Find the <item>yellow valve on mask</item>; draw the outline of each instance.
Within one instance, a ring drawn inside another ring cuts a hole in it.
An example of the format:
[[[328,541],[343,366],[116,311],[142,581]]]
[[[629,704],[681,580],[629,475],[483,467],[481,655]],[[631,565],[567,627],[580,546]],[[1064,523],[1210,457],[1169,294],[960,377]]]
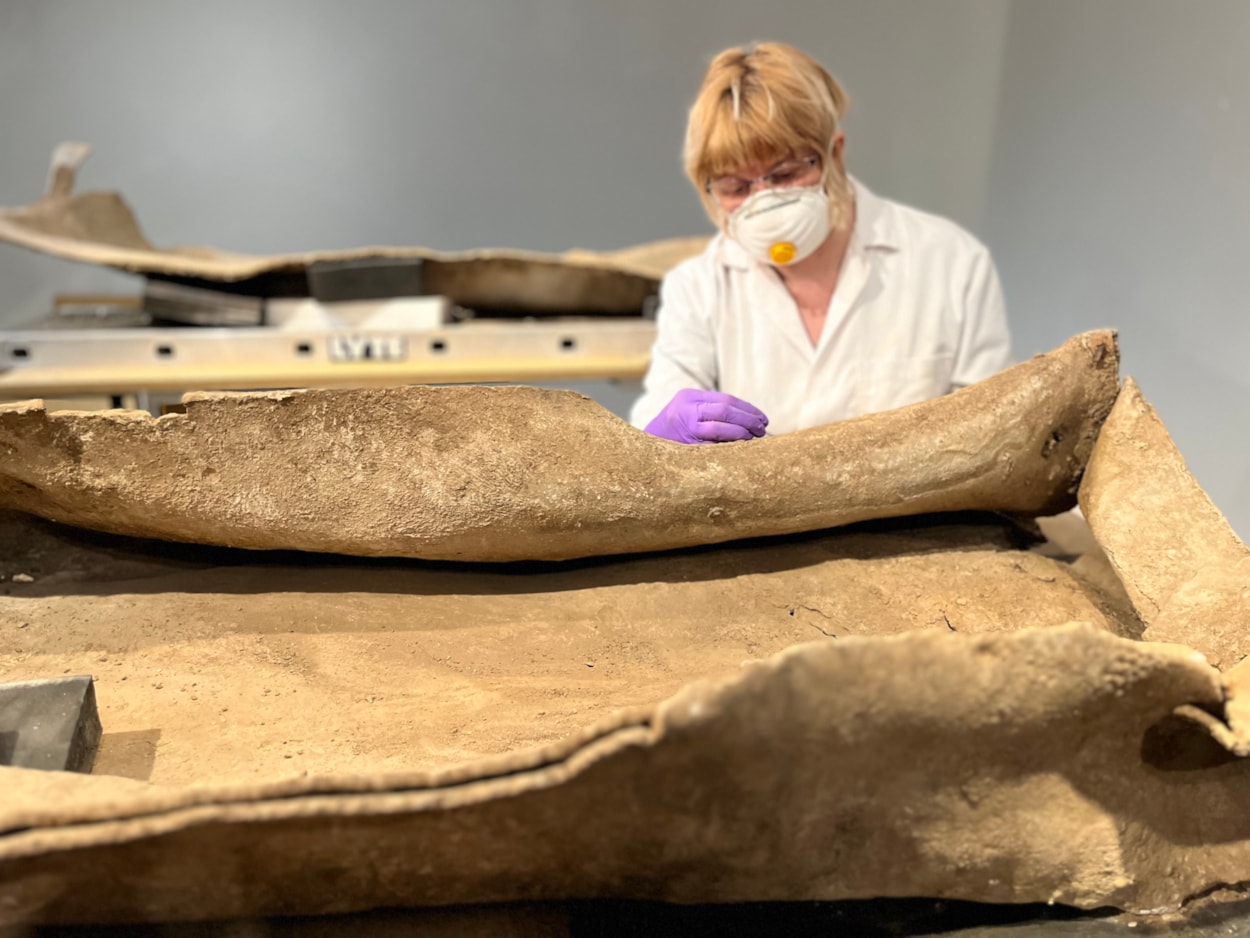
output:
[[[785,265],[793,261],[797,252],[796,246],[793,243],[786,241],[773,244],[769,250],[769,255],[773,263],[779,265]]]

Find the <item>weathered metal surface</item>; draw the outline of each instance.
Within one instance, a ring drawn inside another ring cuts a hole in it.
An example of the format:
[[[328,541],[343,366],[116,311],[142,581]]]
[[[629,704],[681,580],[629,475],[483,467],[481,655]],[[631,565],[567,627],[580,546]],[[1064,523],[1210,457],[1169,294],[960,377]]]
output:
[[[578,394],[521,387],[458,387],[188,395],[186,413],[155,418],[136,412],[46,413],[38,402],[0,406],[0,504],[80,526],[130,535],[253,548],[285,548],[365,555],[496,561],[567,558],[650,551],[825,528],[872,519],[965,509],[1051,514],[1071,508],[1085,463],[1118,388],[1115,334],[1099,331],[1076,337],[1057,349],[938,400],[773,438],[716,446],[685,446],[647,436]]]

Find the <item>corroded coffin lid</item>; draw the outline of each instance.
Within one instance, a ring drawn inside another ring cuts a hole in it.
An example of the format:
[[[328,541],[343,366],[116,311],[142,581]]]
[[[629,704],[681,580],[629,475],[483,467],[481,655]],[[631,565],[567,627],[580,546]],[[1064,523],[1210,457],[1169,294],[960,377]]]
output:
[[[231,284],[300,273],[313,263],[381,258],[422,258],[425,288],[465,307],[555,313],[638,313],[655,293],[662,274],[681,260],[699,253],[707,243],[707,237],[677,238],[605,253],[577,249],[559,255],[511,249],[484,249],[452,253],[423,247],[382,246],[261,256],[195,246],[159,247],[147,239],[127,202],[115,191],[73,192],[75,172],[91,151],[85,144],[63,144],[54,152],[47,193],[27,206],[0,209],[0,240],[61,258],[111,267],[133,273]]]
[[[707,903],[922,895],[1004,902],[1046,901],[1147,910],[1166,910],[1215,884],[1240,881],[1250,863],[1250,821],[1241,807],[1250,784],[1245,761],[1205,757],[1200,768],[1174,756],[1172,713],[1188,705],[1218,712],[1225,689],[1217,671],[1184,647],[1127,641],[1080,624],[967,638],[933,633],[796,646],[728,681],[695,684],[656,706],[621,714],[562,744],[431,773],[292,779],[250,785],[168,788],[121,780],[0,769],[5,798],[0,810],[0,921],[154,921],[338,912],[361,908],[606,896]]]
[[[1115,334],[1095,331],[944,398],[782,436],[716,446],[686,446],[649,436],[578,394],[521,387],[420,387],[362,390],[188,395],[186,413],[153,418],[143,412],[47,413],[39,401],[0,406],[0,503],[70,524],[123,534],[230,546],[477,561],[546,560],[651,551],[826,528],[872,519],[948,511],[993,510],[1045,516],[1073,507],[1080,476],[1118,388]]]
[[[1169,910],[1223,885],[1250,881],[1250,741],[1246,657],[1250,604],[1247,550],[1198,486],[1135,383],[1118,390],[1114,336],[1095,332],[945,399],[814,431],[726,447],[682,447],[645,437],[576,396],[523,389],[444,389],[193,397],[184,416],[50,414],[34,403],[0,410],[0,489],[7,504],[80,525],[131,534],[239,545],[483,560],[546,559],[665,549],[929,512],[983,508],[1040,515],[1080,504],[1119,581],[1128,612],[1109,621],[1045,620],[1072,581],[1021,563],[1019,619],[978,634],[943,628],[888,636],[862,633],[793,646],[729,675],[691,682],[663,701],[626,708],[554,743],[429,770],[281,777],[256,782],[156,785],[121,779],[0,770],[0,924],[159,921],[327,913],[366,908],[610,896],[693,902],[916,896]],[[122,268],[239,278],[300,261],[153,251],[113,197],[75,199],[57,182],[43,203],[4,214],[0,235],[29,247]]]

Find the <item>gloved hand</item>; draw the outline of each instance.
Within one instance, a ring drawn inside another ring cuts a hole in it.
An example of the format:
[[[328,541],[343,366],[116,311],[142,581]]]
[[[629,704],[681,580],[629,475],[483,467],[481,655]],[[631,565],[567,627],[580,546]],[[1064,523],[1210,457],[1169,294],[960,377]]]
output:
[[[693,389],[685,389],[678,392],[659,414],[645,427],[646,432],[659,437],[681,443],[702,443],[747,440],[764,435],[769,420],[759,409],[747,402],[722,392]]]

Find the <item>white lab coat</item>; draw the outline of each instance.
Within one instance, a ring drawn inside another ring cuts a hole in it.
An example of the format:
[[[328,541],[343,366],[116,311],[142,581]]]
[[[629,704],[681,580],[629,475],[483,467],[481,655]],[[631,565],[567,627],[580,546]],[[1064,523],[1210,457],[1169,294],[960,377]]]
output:
[[[988,250],[955,223],[879,197],[855,181],[856,222],[819,341],[812,347],[795,304],[774,268],[752,259],[740,246],[720,233],[703,253],[671,269],[661,284],[655,345],[641,396],[631,409],[631,423],[643,428],[683,387],[725,391],[756,405],[768,416],[770,436],[931,399],[989,376],[1011,363],[1010,341],[1000,283]]]

